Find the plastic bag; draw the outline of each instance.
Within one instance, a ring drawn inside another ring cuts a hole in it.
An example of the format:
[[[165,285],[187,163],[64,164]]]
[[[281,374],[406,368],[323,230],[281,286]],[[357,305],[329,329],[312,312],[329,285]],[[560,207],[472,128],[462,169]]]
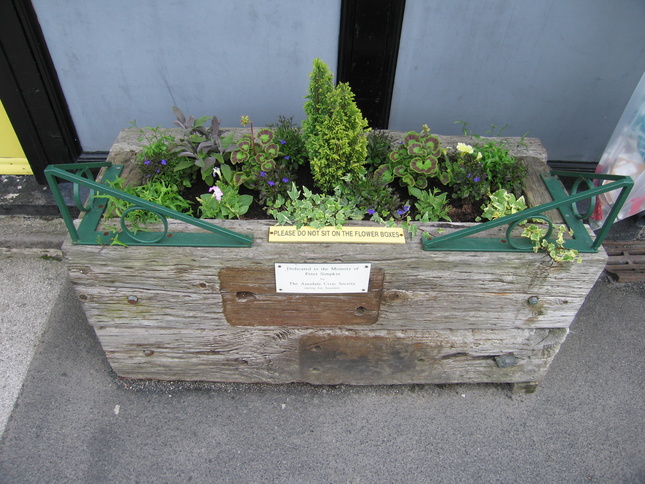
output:
[[[626,175],[632,178],[634,185],[625,203],[617,216],[616,221],[635,215],[645,210],[645,73],[644,73],[620,119],[596,169],[596,173],[605,174]],[[620,191],[617,190],[600,195],[590,222],[593,229],[599,227],[604,223]]]

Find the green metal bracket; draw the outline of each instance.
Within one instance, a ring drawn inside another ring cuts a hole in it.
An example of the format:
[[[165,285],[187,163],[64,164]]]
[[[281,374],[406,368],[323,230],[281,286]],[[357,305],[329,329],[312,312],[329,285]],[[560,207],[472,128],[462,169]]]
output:
[[[565,241],[565,248],[577,250],[582,253],[597,252],[626,200],[634,181],[627,176],[561,171],[553,171],[548,174],[541,175],[543,181],[553,200],[553,201],[507,216],[433,238],[425,238],[422,242],[424,250],[451,251],[522,252],[532,252],[532,245],[528,239],[511,235],[514,228],[530,218],[542,220],[549,225],[548,237],[554,225],[544,213],[555,209],[559,210],[566,225],[573,233],[573,237]],[[605,222],[592,239],[583,222],[592,214],[598,195],[619,189],[621,190]],[[504,238],[468,237],[472,235],[505,225],[509,225]],[[568,193],[558,177],[577,177],[571,189],[572,193]],[[580,215],[577,204],[585,200],[590,200],[590,209],[585,213]],[[586,190],[578,193],[578,188],[583,181],[586,186]],[[593,180],[609,182],[594,186]]]
[[[70,235],[73,244],[96,245],[109,245],[114,243],[115,233],[109,230],[97,230],[107,206],[108,199],[100,195],[112,196],[134,204],[129,210],[141,210],[150,212],[158,217],[164,228],[162,232],[140,231],[134,232],[128,229],[123,215],[120,220],[121,230],[118,234],[118,241],[128,246],[143,246],[236,247],[241,248],[252,247],[253,236],[240,234],[176,211],[125,193],[107,185],[121,173],[123,166],[105,162],[58,165],[50,165],[45,170],[45,175]],[[77,228],[58,186],[59,179],[73,183],[73,194],[76,205],[84,214]],[[168,218],[184,222],[204,230],[206,232],[168,232]],[[101,183],[95,181],[91,170],[105,168]],[[85,206],[81,199],[80,186],[89,188],[89,198]]]

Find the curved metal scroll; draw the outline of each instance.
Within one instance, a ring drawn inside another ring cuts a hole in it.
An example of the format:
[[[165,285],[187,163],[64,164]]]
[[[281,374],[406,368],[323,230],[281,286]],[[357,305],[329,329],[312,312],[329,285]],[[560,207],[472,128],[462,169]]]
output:
[[[519,237],[511,238],[512,229],[528,219],[535,218],[546,220],[550,228],[547,239],[552,231],[552,223],[544,213],[558,208],[566,225],[573,233],[573,238],[565,241],[565,248],[577,250],[582,253],[597,252],[623,205],[633,185],[632,179],[627,176],[559,171],[552,171],[551,173],[541,175],[546,187],[550,193],[553,201],[511,215],[422,241],[424,250],[458,251],[488,251],[509,252],[518,251],[527,252],[532,251],[532,246],[518,242],[525,239]],[[589,217],[593,212],[598,195],[619,189],[621,190],[604,224],[592,238],[582,220]],[[505,238],[469,237],[471,236],[503,225],[510,225]],[[577,177],[569,195],[558,177]],[[590,209],[584,214],[580,214],[576,204],[584,200],[590,200]],[[598,186],[593,186],[593,180],[603,180],[611,182]],[[584,182],[587,186],[586,190],[578,192],[579,185]]]
[[[45,170],[46,177],[72,240],[73,244],[102,245],[114,243],[115,234],[108,230],[97,230],[107,206],[107,199],[100,195],[109,195],[133,204],[122,216],[134,210],[143,210],[155,214],[160,220],[164,228],[162,232],[152,232],[146,231],[144,235],[140,235],[127,228],[123,216],[121,220],[122,231],[118,234],[118,242],[124,245],[150,245],[204,247],[251,247],[253,242],[252,236],[237,233],[207,222],[126,193],[106,185],[120,174],[123,167],[106,162],[100,163],[83,163],[48,166]],[[58,186],[59,179],[74,183],[74,200],[77,206],[84,214],[77,228]],[[181,221],[204,230],[204,232],[168,232],[168,218]],[[90,188],[90,196],[86,205],[81,202],[79,186]],[[105,168],[101,183],[96,182],[90,170]]]
[[[122,231],[134,240],[142,244],[154,245],[162,241],[168,234],[168,225],[167,218],[163,215],[151,210],[135,205],[125,209],[120,219],[120,224]],[[144,231],[143,233],[149,236],[145,237],[140,237],[137,232],[130,229],[127,225],[127,215],[135,211],[147,211],[153,214],[162,222],[164,229],[162,232],[150,232]]]
[[[514,250],[525,250],[529,249],[533,250],[533,245],[527,238],[522,238],[512,237],[512,232],[517,226],[526,222],[526,220],[519,220],[510,224],[506,232],[506,241]],[[547,233],[539,240],[541,241],[550,237],[554,229],[553,223],[550,218],[544,215],[536,215],[531,218],[532,221],[537,219],[545,221],[548,226]],[[519,239],[525,242],[524,244],[518,244]]]

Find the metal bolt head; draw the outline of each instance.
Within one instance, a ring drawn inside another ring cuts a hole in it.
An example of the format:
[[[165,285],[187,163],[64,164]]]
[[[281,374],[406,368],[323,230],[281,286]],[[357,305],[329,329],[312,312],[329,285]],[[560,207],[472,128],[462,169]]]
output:
[[[515,366],[517,364],[517,360],[515,356],[512,354],[508,355],[507,355],[495,357],[495,361],[499,369],[500,368],[507,368]]]
[[[132,296],[128,296],[128,303],[133,304],[137,304],[138,300],[138,297],[134,296],[130,295]]]
[[[539,302],[539,297],[537,296],[532,296],[528,298],[527,303],[531,306],[536,306]]]

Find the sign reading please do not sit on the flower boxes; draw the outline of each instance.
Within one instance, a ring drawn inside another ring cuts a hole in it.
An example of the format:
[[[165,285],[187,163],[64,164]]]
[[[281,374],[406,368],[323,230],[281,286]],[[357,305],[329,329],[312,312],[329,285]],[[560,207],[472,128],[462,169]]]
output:
[[[399,227],[325,227],[318,229],[311,227],[305,226],[298,228],[294,226],[276,226],[269,229],[269,242],[317,243],[368,243],[391,244],[405,244],[405,237],[403,229]]]

